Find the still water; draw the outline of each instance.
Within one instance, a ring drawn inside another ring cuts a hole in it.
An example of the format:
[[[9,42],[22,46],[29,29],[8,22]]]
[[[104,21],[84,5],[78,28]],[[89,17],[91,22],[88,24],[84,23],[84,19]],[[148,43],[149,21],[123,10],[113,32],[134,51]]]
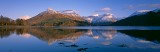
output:
[[[89,26],[90,27],[13,27],[0,27],[0,52],[160,52],[160,27],[147,27],[139,26],[134,27],[126,26],[119,26],[115,27],[109,26],[93,27]]]

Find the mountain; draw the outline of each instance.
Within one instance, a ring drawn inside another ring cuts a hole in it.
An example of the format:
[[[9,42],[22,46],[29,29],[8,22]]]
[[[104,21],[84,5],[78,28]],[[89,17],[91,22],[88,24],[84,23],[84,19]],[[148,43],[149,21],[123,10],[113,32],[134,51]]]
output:
[[[114,18],[113,14],[107,13],[102,15],[96,14],[95,14],[86,18],[85,19],[89,21],[92,25],[97,25],[95,26],[100,25],[108,25],[112,23],[117,21],[115,17]]]
[[[50,8],[49,7],[46,11],[42,12],[39,14],[38,15],[50,14],[56,14],[61,13],[57,11]]]
[[[94,17],[92,21],[93,23],[106,22],[115,22],[116,21],[114,16],[112,15],[114,14],[106,13],[108,14],[99,15],[97,19],[97,16],[95,19]]]
[[[139,15],[143,15],[151,11],[152,10],[141,10],[137,11],[130,15],[131,16]]]
[[[160,9],[156,9],[152,11],[159,13],[157,12],[160,12]]]
[[[88,21],[86,21],[82,18],[79,16],[74,16],[63,14],[62,13],[57,11],[50,8],[46,10],[47,11],[42,12],[36,16],[33,17],[28,20],[29,21],[29,25],[36,26],[81,26],[89,24],[86,22]]]
[[[160,9],[157,9],[149,12],[148,12],[145,14],[142,13],[141,15],[137,14],[139,15],[130,16],[124,19],[118,21],[110,25],[123,26],[160,26],[160,22],[159,24],[160,20]]]
[[[31,18],[30,16],[21,16],[20,19],[27,20]]]

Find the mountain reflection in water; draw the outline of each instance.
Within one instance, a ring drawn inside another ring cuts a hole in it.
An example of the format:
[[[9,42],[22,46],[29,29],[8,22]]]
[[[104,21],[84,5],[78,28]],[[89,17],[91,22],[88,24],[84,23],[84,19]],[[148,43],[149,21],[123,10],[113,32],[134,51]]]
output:
[[[159,45],[160,39],[160,31],[158,30],[117,30],[111,29],[113,30],[97,29],[57,29],[49,27],[44,28],[40,27],[29,27],[7,28],[1,27],[0,30],[0,36],[1,40],[0,43],[4,44],[2,45],[0,45],[3,50],[0,50],[0,52],[7,51],[7,48],[9,48],[13,47],[13,45],[16,46],[16,43],[12,45],[12,43],[15,43],[18,40],[16,40],[9,42],[11,40],[9,40],[8,42],[4,42],[8,40],[5,40],[8,39],[13,39],[12,36],[13,35],[17,37],[17,36],[24,37],[19,39],[21,39],[21,41],[25,38],[28,38],[26,39],[30,41],[25,43],[30,43],[37,44],[37,45],[35,45],[25,46],[29,48],[27,50],[31,50],[28,52],[33,52],[32,47],[34,46],[39,48],[36,49],[39,49],[35,51],[42,52],[47,50],[54,51],[58,51],[62,52],[69,51],[69,52],[76,51],[87,51],[96,52],[101,50],[106,51],[119,51],[132,50],[133,52],[136,51],[146,51],[148,48],[148,52],[151,51],[160,51],[160,43]],[[37,41],[40,40],[43,42],[46,42],[49,46],[43,44],[40,42]],[[21,51],[17,50],[16,52],[21,52],[22,50],[25,51],[25,49],[22,48],[24,47],[17,47],[22,49]],[[30,39],[33,37],[38,38],[38,40],[34,39]],[[50,46],[55,46],[58,48],[51,48]],[[4,47],[8,45],[11,45],[6,48],[3,48]],[[25,42],[20,42],[19,41],[19,45],[20,43],[25,44],[23,43]],[[40,45],[43,47],[39,47],[37,46]],[[35,41],[36,43],[33,42]],[[10,43],[11,43],[11,44],[7,44]],[[113,50],[116,49],[118,50]]]

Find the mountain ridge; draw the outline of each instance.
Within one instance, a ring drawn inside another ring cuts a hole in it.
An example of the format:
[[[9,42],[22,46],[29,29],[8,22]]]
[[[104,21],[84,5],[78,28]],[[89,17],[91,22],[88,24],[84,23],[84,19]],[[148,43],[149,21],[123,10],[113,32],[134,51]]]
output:
[[[49,9],[45,11],[40,13],[40,14],[37,15],[33,17],[28,20],[30,23],[30,25],[34,26],[38,26],[36,25],[41,26],[60,26],[61,25],[66,26],[70,26],[83,25],[80,23],[84,23],[82,22],[87,23],[84,19],[79,16],[72,16],[63,14],[59,12],[57,12],[51,9]],[[72,23],[72,25],[66,24],[64,23]]]
[[[91,24],[91,25],[95,26],[99,26],[102,25],[102,26],[111,24],[112,23],[118,21],[114,18],[117,18],[112,15],[114,14],[108,13],[104,14],[100,14],[102,15],[98,14],[95,14],[91,16],[86,17],[85,19],[89,21]]]
[[[138,15],[130,16],[124,19],[118,21],[110,25],[113,26],[160,26],[160,22],[159,24],[160,20],[160,13],[158,9],[158,12],[155,12],[155,10],[148,12],[147,13],[142,15]]]

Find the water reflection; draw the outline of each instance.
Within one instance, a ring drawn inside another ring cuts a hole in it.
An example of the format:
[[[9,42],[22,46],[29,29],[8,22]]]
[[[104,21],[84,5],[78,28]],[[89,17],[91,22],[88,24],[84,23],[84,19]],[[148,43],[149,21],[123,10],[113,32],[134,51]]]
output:
[[[24,42],[27,43],[34,42],[32,41],[36,39],[32,39],[32,37],[35,37],[39,39],[37,40],[35,44],[39,44],[44,46],[43,47],[39,47],[40,50],[37,51],[40,52],[45,48],[46,50],[55,51],[53,50],[59,50],[61,52],[64,52],[65,49],[70,50],[74,49],[74,51],[88,51],[95,52],[99,50],[108,51],[106,48],[110,49],[110,51],[116,51],[111,49],[117,49],[117,51],[119,50],[124,51],[124,49],[127,50],[132,50],[132,48],[134,48],[140,51],[142,51],[142,50],[147,52],[148,51],[142,49],[148,49],[154,51],[160,51],[160,43],[159,45],[160,40],[159,35],[160,37],[160,31],[158,30],[123,30],[117,30],[119,31],[112,29],[113,30],[97,29],[56,29],[48,27],[44,28],[38,27],[19,27],[15,28],[0,28],[0,37],[2,41],[0,42],[2,43],[6,41],[5,39],[13,37],[10,35],[20,36],[24,38],[29,38],[27,39],[31,42]],[[44,42],[48,43],[49,46],[58,46],[57,48],[51,49],[51,47],[47,47],[46,45],[40,44],[42,42],[37,42],[37,41],[39,40],[40,40]],[[38,45],[33,45],[31,46],[27,46],[32,49],[32,46],[36,46]],[[3,46],[1,47],[2,49],[4,45],[5,46],[7,46],[7,44],[3,44]],[[19,42],[23,44],[25,43],[21,42]],[[8,42],[11,43],[15,43],[13,42]],[[63,49],[61,50],[58,49]],[[33,51],[28,51],[31,52]],[[15,39],[14,41],[16,41]],[[17,48],[19,48],[18,46]],[[1,49],[0,51],[1,52]]]
[[[2,28],[1,26],[0,31],[0,38],[6,38],[12,34],[13,32],[14,34],[15,29],[13,28]]]
[[[136,38],[139,38],[144,39],[149,41],[140,40],[139,42],[150,42],[148,41],[158,42],[156,43],[160,42],[160,37],[159,39],[160,35],[160,30],[120,30],[122,31],[118,31],[120,32],[128,35]]]
[[[103,30],[97,29],[99,30],[94,29],[92,30],[88,30],[86,34],[91,37],[96,38],[94,39],[105,38],[107,40],[113,39],[114,35],[115,36],[117,32],[116,30]]]

